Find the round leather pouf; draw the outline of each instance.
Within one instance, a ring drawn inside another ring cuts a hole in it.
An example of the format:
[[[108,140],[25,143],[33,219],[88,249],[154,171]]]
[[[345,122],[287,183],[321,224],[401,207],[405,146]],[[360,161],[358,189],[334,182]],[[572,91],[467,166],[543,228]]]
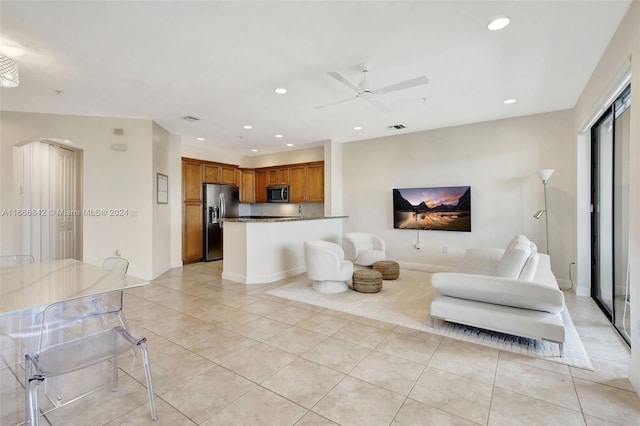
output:
[[[363,270],[358,270],[353,273],[352,281],[354,290],[359,292],[368,293],[373,293],[378,292],[381,290],[383,282],[383,277],[381,273],[377,271],[368,269],[361,269]]]

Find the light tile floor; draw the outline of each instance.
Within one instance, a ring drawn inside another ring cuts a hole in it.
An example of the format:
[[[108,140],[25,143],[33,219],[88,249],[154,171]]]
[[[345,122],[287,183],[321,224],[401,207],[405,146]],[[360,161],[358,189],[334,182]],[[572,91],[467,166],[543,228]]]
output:
[[[71,425],[314,425],[640,425],[640,399],[626,378],[629,351],[590,299],[566,295],[569,310],[595,368],[593,372],[468,343],[267,295],[266,291],[300,278],[295,277],[272,284],[244,286],[221,279],[221,262],[211,262],[172,269],[144,289],[127,296],[127,306],[145,306],[142,312],[128,312],[130,320],[143,320],[149,344],[159,415],[159,422],[151,423],[143,373],[138,363],[122,362],[120,391],[112,393],[109,386],[42,416],[42,424]],[[23,400],[21,387],[6,368],[0,370],[0,425],[20,424]]]

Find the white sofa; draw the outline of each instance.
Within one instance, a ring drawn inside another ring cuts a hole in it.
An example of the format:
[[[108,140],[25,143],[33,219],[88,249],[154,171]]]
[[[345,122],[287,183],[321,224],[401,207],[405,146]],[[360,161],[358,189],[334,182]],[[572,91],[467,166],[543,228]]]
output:
[[[558,343],[562,352],[565,339],[565,331],[561,313],[564,308],[564,296],[557,283],[551,270],[549,255],[537,253],[537,248],[526,236],[517,235],[505,249],[469,249],[460,264],[451,271],[432,274],[432,286],[439,293],[431,304],[431,317],[448,321],[529,338],[541,339]]]

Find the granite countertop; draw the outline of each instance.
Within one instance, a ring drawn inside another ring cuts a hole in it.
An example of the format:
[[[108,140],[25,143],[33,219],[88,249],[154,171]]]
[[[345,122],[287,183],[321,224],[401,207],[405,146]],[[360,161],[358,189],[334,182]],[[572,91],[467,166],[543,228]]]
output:
[[[245,217],[229,218],[223,218],[219,221],[226,222],[235,222],[250,223],[254,222],[263,223],[286,222],[293,221],[318,220],[325,219],[340,219],[349,217],[347,216],[285,216],[281,217],[277,216],[243,216]]]

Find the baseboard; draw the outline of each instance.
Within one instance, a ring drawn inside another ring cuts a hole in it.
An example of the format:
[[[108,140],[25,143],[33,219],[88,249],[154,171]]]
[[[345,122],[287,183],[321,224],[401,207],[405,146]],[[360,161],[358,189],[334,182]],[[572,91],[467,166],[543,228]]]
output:
[[[241,274],[225,272],[222,273],[222,278],[225,279],[243,284],[251,285],[254,284],[265,284],[273,282],[297,275],[306,271],[305,266],[300,266],[276,273],[270,274],[253,274],[249,276]]]
[[[569,291],[575,294],[576,290],[575,286],[574,286],[570,280],[566,279],[556,279],[558,285],[561,290]]]

